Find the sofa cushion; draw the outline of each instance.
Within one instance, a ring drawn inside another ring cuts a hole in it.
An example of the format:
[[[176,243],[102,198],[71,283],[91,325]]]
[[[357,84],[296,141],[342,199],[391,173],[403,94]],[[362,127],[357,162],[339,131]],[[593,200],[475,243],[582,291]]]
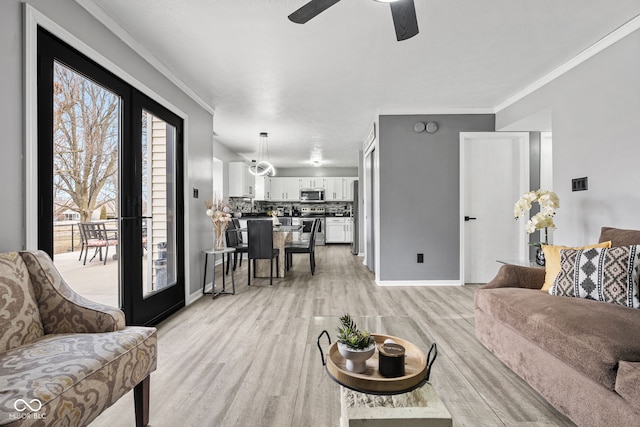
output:
[[[550,294],[560,296],[584,298],[636,308],[640,308],[640,299],[638,282],[640,263],[640,246],[634,245],[609,248],[596,248],[580,250],[573,250],[569,249],[561,251],[561,267],[553,286],[549,291]]]
[[[601,233],[599,238],[599,242],[611,241],[611,247],[621,246],[636,245],[640,245],[640,230],[629,230],[610,227],[601,227]]]
[[[35,341],[44,335],[44,330],[42,325],[37,303],[27,267],[19,254],[15,252],[0,254],[0,353]]]
[[[28,416],[45,415],[48,420],[59,420],[61,425],[85,425],[156,369],[157,336],[155,328],[128,327],[122,330],[108,333],[47,335],[37,341],[9,351],[0,355],[0,376],[3,380],[0,384],[0,425],[19,425],[15,415]],[[27,408],[26,412],[17,413],[15,404],[18,399],[33,403],[34,412]]]
[[[640,362],[633,362],[621,361],[619,367],[615,385],[615,391],[637,410],[640,411]]]
[[[640,310],[586,299],[555,297],[535,290],[516,288],[499,288],[476,290],[475,301],[477,307],[527,338],[580,372],[611,390],[614,389],[619,360],[640,362],[640,342],[637,338],[640,334]]]
[[[545,280],[541,290],[544,291],[548,291],[552,286],[561,268],[560,251],[564,249],[576,249],[574,250],[582,249],[611,247],[611,241],[604,241],[596,244],[578,247],[559,246],[547,245],[542,245],[542,249],[545,257]]]

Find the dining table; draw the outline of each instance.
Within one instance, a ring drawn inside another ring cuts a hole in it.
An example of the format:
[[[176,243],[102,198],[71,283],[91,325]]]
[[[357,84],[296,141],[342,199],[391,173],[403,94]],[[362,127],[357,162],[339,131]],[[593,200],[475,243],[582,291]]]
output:
[[[273,230],[273,247],[279,249],[278,277],[285,277],[286,273],[285,262],[285,246],[293,241],[293,233],[301,231],[304,227],[301,225],[274,225]],[[270,260],[266,259],[256,259],[255,275],[256,277],[265,278],[270,278]],[[235,229],[238,232],[247,232],[247,227]]]

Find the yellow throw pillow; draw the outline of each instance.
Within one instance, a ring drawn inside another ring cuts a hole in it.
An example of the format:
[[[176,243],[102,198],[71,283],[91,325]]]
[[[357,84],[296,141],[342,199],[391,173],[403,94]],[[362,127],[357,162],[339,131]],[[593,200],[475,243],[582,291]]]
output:
[[[564,249],[573,249],[575,250],[597,248],[611,248],[611,241],[607,241],[595,244],[579,247],[558,246],[546,245],[542,245],[542,249],[545,257],[545,280],[541,290],[547,292],[552,287],[555,280],[561,269],[560,260],[560,251]]]

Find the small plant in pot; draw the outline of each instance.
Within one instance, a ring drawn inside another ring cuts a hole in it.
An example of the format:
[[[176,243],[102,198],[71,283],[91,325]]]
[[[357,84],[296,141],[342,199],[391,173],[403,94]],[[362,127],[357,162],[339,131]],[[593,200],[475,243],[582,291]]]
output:
[[[366,371],[366,361],[374,354],[376,346],[374,337],[368,332],[358,330],[357,326],[348,313],[340,318],[340,325],[338,328],[338,348],[339,352],[346,360],[346,367],[348,371],[356,373],[361,373]]]

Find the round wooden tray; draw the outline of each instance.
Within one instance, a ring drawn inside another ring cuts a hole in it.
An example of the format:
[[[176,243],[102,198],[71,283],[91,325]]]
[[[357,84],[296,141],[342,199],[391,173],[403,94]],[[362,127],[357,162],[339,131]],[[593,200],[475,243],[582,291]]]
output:
[[[413,344],[401,338],[380,334],[371,334],[376,340],[376,350],[373,356],[366,361],[367,368],[365,372],[359,374],[351,372],[346,369],[346,360],[339,354],[337,343],[331,344],[327,353],[326,366],[327,371],[332,378],[340,384],[357,391],[375,394],[397,394],[410,391],[421,385],[426,381],[428,370],[428,360],[424,353]],[[400,377],[388,378],[381,375],[378,369],[378,347],[383,344],[386,339],[390,339],[405,347],[405,375]]]

